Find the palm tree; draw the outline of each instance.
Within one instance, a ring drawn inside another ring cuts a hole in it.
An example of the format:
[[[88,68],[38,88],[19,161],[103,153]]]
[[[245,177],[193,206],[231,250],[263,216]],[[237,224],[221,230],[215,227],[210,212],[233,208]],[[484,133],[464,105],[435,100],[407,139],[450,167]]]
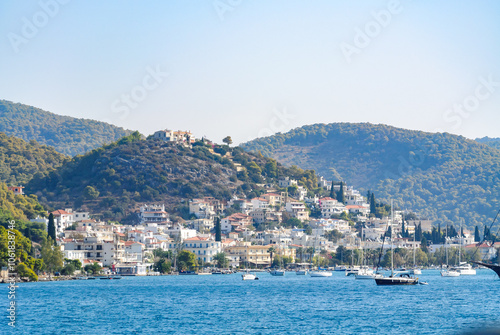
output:
[[[271,246],[267,251],[270,253],[270,265],[272,268],[273,259],[273,255],[276,251],[276,249],[275,248]]]
[[[313,247],[309,247],[305,250],[307,251],[305,252],[309,254],[309,258],[312,263],[313,254],[314,256],[315,248]]]
[[[303,262],[303,255],[304,249],[301,247],[300,247],[296,249],[296,254],[300,254],[300,262]]]

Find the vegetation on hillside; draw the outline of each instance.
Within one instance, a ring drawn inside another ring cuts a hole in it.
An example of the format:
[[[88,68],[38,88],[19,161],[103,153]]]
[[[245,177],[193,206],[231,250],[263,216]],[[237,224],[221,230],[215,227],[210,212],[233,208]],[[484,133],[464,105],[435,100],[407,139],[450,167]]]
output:
[[[443,133],[430,133],[401,129],[384,125],[336,123],[334,124],[316,124],[295,129],[285,134],[279,133],[273,136],[257,139],[242,145],[243,149],[262,153],[276,159],[286,165],[296,165],[303,168],[314,169],[323,176],[337,180],[343,180],[363,191],[370,190],[376,193],[378,198],[385,202],[392,198],[396,200],[398,207],[415,210],[423,217],[435,219],[442,224],[457,224],[462,218],[468,227],[481,226],[491,221],[500,206],[500,151],[490,147],[462,137]]]
[[[500,149],[500,138],[496,138],[484,137],[482,138],[476,138],[475,141],[481,143],[482,143],[497,149]]]
[[[24,185],[35,175],[42,177],[48,174],[52,170],[62,165],[68,158],[68,157],[56,152],[55,149],[44,145],[40,145],[35,141],[25,142],[24,140],[8,136],[4,133],[0,133],[0,181],[14,186]]]
[[[54,114],[37,108],[4,100],[0,100],[0,132],[23,139],[27,141],[35,140],[40,143],[54,147],[58,152],[72,156],[85,153],[103,145],[117,140],[122,137],[131,133],[131,131],[103,122],[93,120],[76,118]]]
[[[37,194],[42,202],[53,207],[72,207],[102,214],[102,219],[117,220],[135,219],[127,215],[144,203],[165,203],[170,210],[176,209],[178,214],[185,217],[188,210],[187,201],[192,198],[207,196],[228,200],[234,195],[252,198],[264,192],[263,184],[272,182],[276,183],[279,177],[289,176],[298,180],[300,184],[313,189],[318,184],[314,171],[300,169],[295,167],[285,168],[274,160],[258,154],[249,154],[238,148],[231,148],[226,145],[209,145],[201,141],[196,142],[192,148],[152,138],[144,140],[140,134],[136,132],[116,142],[93,151],[83,156],[76,156],[71,161],[52,172],[48,176],[35,178],[28,184],[28,188]]]

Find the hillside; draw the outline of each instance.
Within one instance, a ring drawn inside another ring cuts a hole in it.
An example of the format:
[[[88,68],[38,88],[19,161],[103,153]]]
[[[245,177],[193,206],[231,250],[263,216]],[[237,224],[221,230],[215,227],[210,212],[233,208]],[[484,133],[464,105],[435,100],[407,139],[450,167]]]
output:
[[[58,207],[62,208],[69,207],[85,209],[102,215],[104,219],[121,220],[125,218],[142,203],[165,203],[170,210],[176,209],[179,215],[185,215],[188,199],[206,196],[229,200],[233,195],[254,197],[264,191],[259,184],[278,180],[278,176],[288,175],[313,188],[317,182],[314,171],[305,171],[295,168],[284,168],[273,160],[259,155],[249,154],[238,148],[230,149],[226,146],[215,146],[215,151],[224,155],[227,150],[232,150],[232,157],[228,158],[212,152],[212,146],[197,141],[192,149],[180,145],[153,139],[144,139],[136,132],[114,143],[95,150],[83,156],[78,156],[46,177],[35,178],[26,186],[38,195],[42,203],[54,208]],[[246,168],[238,172],[235,164],[240,164]]]
[[[58,152],[72,156],[85,153],[101,146],[106,143],[110,143],[115,141],[122,137],[131,133],[131,131],[102,122],[86,119],[80,119],[67,116],[58,115],[33,107],[0,99],[0,132],[4,132],[8,135],[24,139],[26,141],[35,140],[40,143],[54,147]]]
[[[0,181],[11,185],[26,184],[35,174],[39,177],[45,176],[48,172],[62,165],[68,158],[68,157],[57,152],[54,148],[39,144],[35,141],[25,142],[24,140],[8,136],[0,132]]]
[[[500,149],[500,138],[494,138],[485,137],[481,138],[476,138],[475,141],[482,143],[497,149]]]
[[[500,206],[500,151],[483,144],[454,135],[407,130],[383,125],[339,123],[332,124],[318,124],[301,127],[286,133],[258,139],[245,143],[241,147],[249,151],[257,151],[274,158],[288,166],[294,164],[303,168],[316,170],[320,175],[337,180],[341,179],[363,191],[370,190],[376,194],[377,198],[386,201],[393,197],[401,207],[411,209],[425,217],[435,219],[443,224],[449,222],[456,224],[463,218],[469,227],[491,222]]]

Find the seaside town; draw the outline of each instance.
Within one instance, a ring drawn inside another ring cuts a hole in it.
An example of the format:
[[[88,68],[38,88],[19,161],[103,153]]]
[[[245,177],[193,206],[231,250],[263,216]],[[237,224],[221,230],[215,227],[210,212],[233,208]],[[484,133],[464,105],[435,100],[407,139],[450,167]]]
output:
[[[397,266],[404,267],[441,266],[443,262],[443,249],[464,250],[464,259],[468,250],[480,250],[475,259],[490,260],[496,258],[500,243],[478,245],[478,233],[462,228],[459,235],[454,227],[433,228],[432,220],[420,219],[410,211],[398,209],[376,202],[374,194],[370,192],[365,196],[351,186],[328,180],[320,176],[317,185],[326,196],[312,195],[302,183],[290,177],[281,177],[276,184],[258,185],[266,191],[256,197],[221,200],[211,197],[187,199],[189,218],[185,219],[168,212],[164,204],[153,202],[141,205],[134,214],[137,222],[131,224],[102,220],[99,215],[70,208],[62,208],[30,220],[35,223],[42,224],[55,242],[56,250],[60,250],[64,259],[64,268],[54,274],[38,271],[38,280],[86,278],[84,274],[143,276],[144,275],[229,273],[243,269],[266,270],[281,268],[290,270],[333,269],[356,272],[363,267],[372,269],[380,265],[380,254],[385,255],[389,249],[395,249],[400,257],[396,259]],[[191,148],[196,140],[190,131],[161,130],[153,134],[153,139]],[[9,191],[24,197],[24,186],[9,186]],[[437,264],[431,264],[427,254],[440,253],[441,257]],[[40,249],[34,248],[34,258],[42,258]],[[235,162],[236,168],[240,171],[246,169]],[[2,277],[8,272],[3,268]],[[388,266],[386,258],[384,266]]]

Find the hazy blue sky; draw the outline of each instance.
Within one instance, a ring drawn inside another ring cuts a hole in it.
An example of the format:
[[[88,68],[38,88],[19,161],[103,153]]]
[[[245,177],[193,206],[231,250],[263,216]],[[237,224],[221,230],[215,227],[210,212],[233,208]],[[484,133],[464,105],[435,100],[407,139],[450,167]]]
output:
[[[472,138],[485,136],[500,137],[500,1],[269,1],[261,0],[145,1],[12,1],[0,2],[0,98],[31,105],[59,114],[101,120],[148,134],[164,128],[190,130],[198,136],[205,135],[218,142],[226,135],[231,135],[237,143],[278,131],[285,131],[305,124],[340,122],[372,122],[428,131],[446,131]]]

